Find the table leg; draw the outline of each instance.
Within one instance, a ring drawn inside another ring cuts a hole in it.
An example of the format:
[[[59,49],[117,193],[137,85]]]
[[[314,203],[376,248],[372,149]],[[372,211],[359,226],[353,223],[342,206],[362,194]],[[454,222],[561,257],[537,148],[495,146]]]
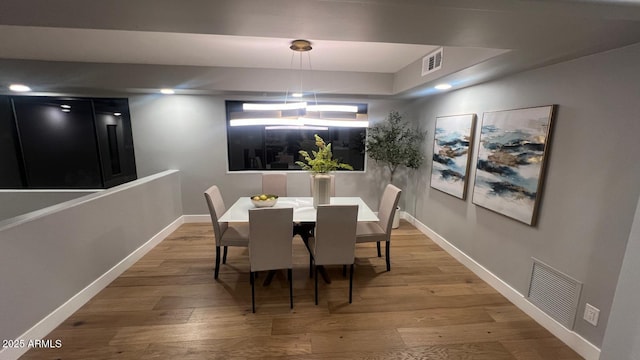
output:
[[[276,272],[276,270],[269,270],[267,275],[263,283],[263,286],[269,286],[272,281],[274,276]]]
[[[309,247],[308,240],[311,235],[311,231],[313,230],[314,226],[313,224],[299,224],[295,230],[294,228],[294,235],[299,234],[310,254],[311,254]],[[330,284],[331,280],[324,266],[320,265],[321,266],[317,266],[318,271],[325,282],[325,283]]]
[[[330,284],[331,282],[331,280],[324,266],[320,265],[318,267],[317,265],[318,271],[318,272],[321,276],[325,282],[325,283]]]

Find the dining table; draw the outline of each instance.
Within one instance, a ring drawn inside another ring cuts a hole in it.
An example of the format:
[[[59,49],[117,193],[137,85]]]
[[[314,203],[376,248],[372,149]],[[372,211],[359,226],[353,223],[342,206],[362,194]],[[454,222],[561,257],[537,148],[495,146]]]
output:
[[[271,207],[278,208],[293,208],[293,222],[300,224],[312,224],[316,222],[317,209],[313,206],[313,197],[279,197],[276,203]],[[224,214],[217,220],[221,222],[249,222],[249,210],[257,208],[253,203],[250,197],[240,197],[232,206],[228,208]],[[331,197],[329,205],[358,205],[357,221],[379,221],[377,216],[360,197]],[[331,281],[323,267],[319,267],[318,269],[325,282],[330,283]],[[274,272],[270,272],[264,283],[265,286],[271,282]],[[308,248],[307,239],[303,234],[300,235]]]
[[[316,222],[316,209],[313,205],[313,197],[279,197],[273,208],[293,208],[293,222]],[[250,197],[240,197],[218,220],[221,222],[249,222],[249,209],[256,208]],[[358,216],[357,221],[379,221],[377,216],[360,197],[330,197],[330,205],[358,205]]]

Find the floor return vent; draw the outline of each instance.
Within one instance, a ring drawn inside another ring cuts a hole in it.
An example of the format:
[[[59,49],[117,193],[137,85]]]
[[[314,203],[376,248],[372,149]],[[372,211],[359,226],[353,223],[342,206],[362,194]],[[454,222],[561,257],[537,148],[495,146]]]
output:
[[[527,298],[532,303],[554,319],[569,329],[573,329],[579,300],[582,287],[582,283],[551,267],[534,258],[533,259],[533,265]]]

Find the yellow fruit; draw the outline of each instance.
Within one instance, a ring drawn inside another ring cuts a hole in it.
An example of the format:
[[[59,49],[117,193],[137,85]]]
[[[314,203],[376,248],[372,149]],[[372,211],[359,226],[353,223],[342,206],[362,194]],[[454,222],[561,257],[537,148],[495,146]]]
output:
[[[255,196],[251,199],[256,200],[260,200],[260,197],[259,196]]]
[[[260,195],[260,200],[267,200],[267,196],[265,194],[261,194],[263,195]]]

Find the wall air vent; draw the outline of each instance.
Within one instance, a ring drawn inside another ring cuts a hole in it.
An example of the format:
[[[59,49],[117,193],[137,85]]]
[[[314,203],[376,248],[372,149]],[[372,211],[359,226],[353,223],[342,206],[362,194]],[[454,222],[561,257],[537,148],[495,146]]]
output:
[[[534,262],[531,276],[529,289],[527,297],[531,303],[535,305],[554,319],[569,329],[573,329],[577,310],[578,302],[583,284],[534,258]]]
[[[442,47],[424,57],[422,63],[422,77],[430,73],[438,70],[442,67],[443,59],[443,49]]]

